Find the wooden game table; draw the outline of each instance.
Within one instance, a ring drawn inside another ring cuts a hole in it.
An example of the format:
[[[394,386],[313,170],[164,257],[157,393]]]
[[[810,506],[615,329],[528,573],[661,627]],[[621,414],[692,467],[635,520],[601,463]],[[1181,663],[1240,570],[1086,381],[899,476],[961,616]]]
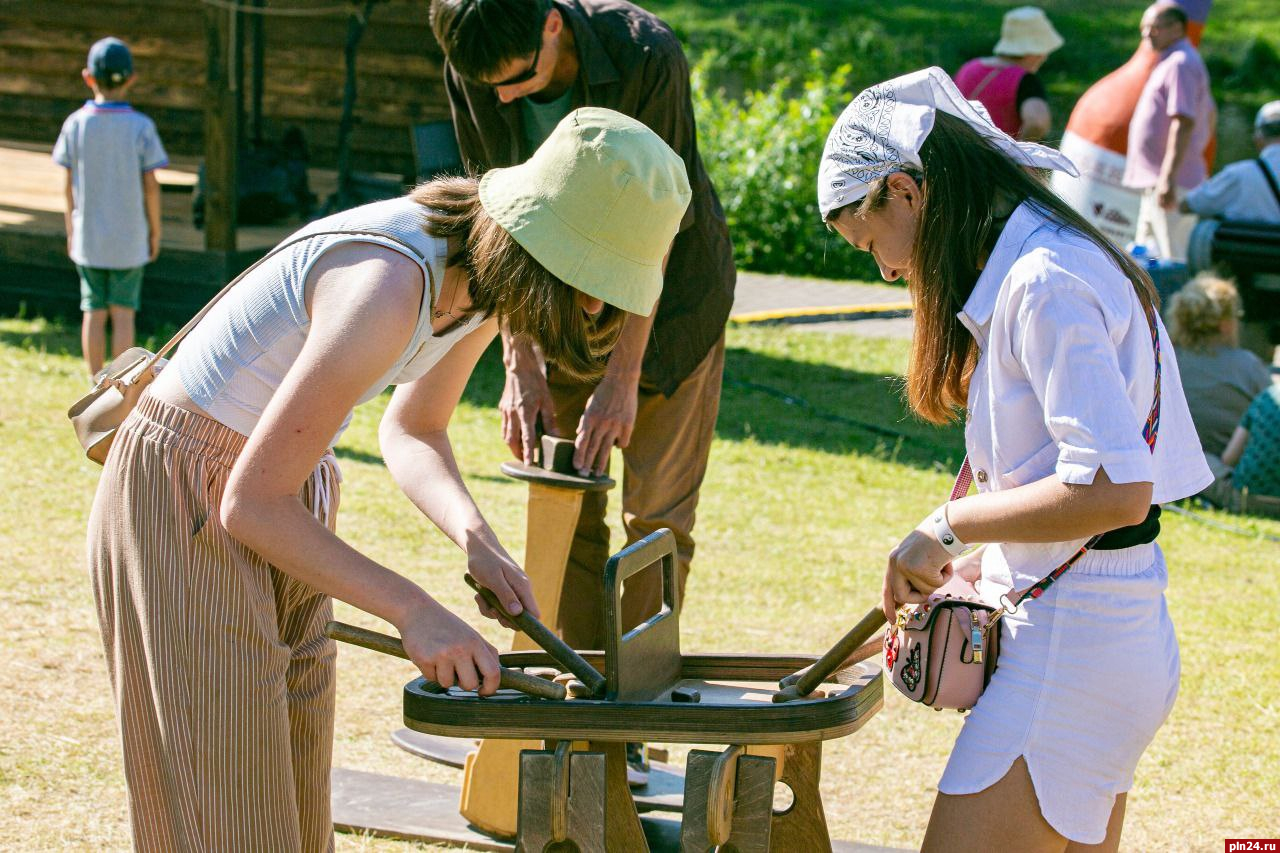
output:
[[[734,748],[724,753],[692,751],[685,783],[681,849],[733,842],[737,850],[832,850],[819,791],[822,741],[852,734],[883,705],[880,667],[865,662],[840,668],[810,698],[781,704],[774,701],[780,679],[816,662],[812,656],[682,655],[674,535],[664,529],[613,556],[605,568],[606,651],[577,654],[579,668],[583,661],[604,677],[598,694],[552,702],[509,689],[488,697],[455,688],[445,691],[419,677],[403,689],[404,722],[412,730],[439,736],[529,741],[553,748],[521,750],[519,762],[517,849],[539,850],[550,841],[573,841],[580,850],[650,850],[626,779],[626,742],[721,743]],[[620,624],[622,586],[627,578],[646,570],[662,571],[664,602],[661,611],[625,633]],[[503,653],[502,666],[555,677],[566,662],[542,650]],[[790,789],[792,803],[784,810],[774,809],[774,787],[778,782]],[[781,744],[782,756],[749,755],[744,747]]]

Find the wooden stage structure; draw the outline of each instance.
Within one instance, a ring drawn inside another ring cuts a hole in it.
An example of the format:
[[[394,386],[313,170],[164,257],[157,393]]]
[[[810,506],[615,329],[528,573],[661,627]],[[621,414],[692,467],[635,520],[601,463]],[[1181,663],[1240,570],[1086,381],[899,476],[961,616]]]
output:
[[[172,163],[161,174],[164,228],[161,257],[147,269],[141,318],[145,324],[182,321],[222,285],[300,224],[298,218],[270,226],[240,227],[236,221],[236,188],[243,154],[253,146],[278,142],[287,128],[301,131],[309,151],[309,179],[320,206],[338,188],[337,169],[344,159],[348,174],[377,175],[383,191],[416,177],[413,129],[450,119],[442,78],[442,59],[421,0],[365,0],[344,4],[321,0],[116,0],[9,0],[0,4],[0,224],[0,313],[24,301],[33,311],[76,312],[75,271],[66,255],[63,222],[63,170],[48,157],[63,121],[91,95],[79,77],[90,45],[107,34],[129,43],[139,75],[129,100],[155,121]],[[197,231],[192,221],[192,194],[201,165],[206,174],[205,227]],[[344,97],[354,83],[355,99]]]
[[[64,170],[51,159],[52,145],[0,140],[0,300],[0,312],[23,302],[34,310],[63,314],[79,310],[75,269],[67,255],[64,219]],[[153,321],[176,322],[195,312],[220,286],[302,224],[297,217],[273,225],[237,226],[234,251],[223,252],[206,248],[206,233],[193,225],[191,206],[197,179],[198,158],[174,156],[168,168],[157,170],[162,192],[162,238],[160,258],[148,267],[144,281],[143,314]],[[312,191],[322,198],[336,189],[338,176],[334,170],[313,169],[308,172]]]

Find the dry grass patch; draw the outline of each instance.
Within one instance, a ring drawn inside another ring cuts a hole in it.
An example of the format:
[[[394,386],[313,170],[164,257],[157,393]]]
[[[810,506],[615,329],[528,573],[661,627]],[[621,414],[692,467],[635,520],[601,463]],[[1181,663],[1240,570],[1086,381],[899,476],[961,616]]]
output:
[[[683,621],[686,650],[819,652],[874,601],[884,554],[948,489],[948,469],[960,460],[959,437],[905,421],[889,381],[906,363],[902,343],[772,329],[731,329],[724,404],[699,517],[699,550]],[[40,321],[2,320],[0,334],[0,552],[6,557],[0,589],[0,660],[0,835],[21,849],[121,849],[129,844],[111,698],[82,555],[84,523],[99,470],[80,455],[62,413],[85,384],[69,330]],[[1219,850],[1224,837],[1275,836],[1280,808],[1280,669],[1272,648],[1280,626],[1276,544],[1203,527],[1169,514],[1162,539],[1171,567],[1170,603],[1183,648],[1183,695],[1139,768],[1125,838],[1130,850]],[[919,841],[947,751],[962,718],[911,707],[891,694],[882,713],[859,733],[828,747],[823,789],[834,836],[910,848]],[[360,409],[339,453],[345,478],[339,530],[359,548],[418,581],[479,624],[460,576],[464,567],[457,551],[403,499],[378,461],[375,427],[384,399]],[[355,648],[340,651],[335,762],[340,766],[446,781],[458,780],[457,772],[428,766],[391,746],[386,735],[400,724],[399,689],[412,674],[405,664]],[[486,358],[451,429],[461,466],[483,510],[514,554],[523,548],[524,487],[496,475],[505,450],[498,440],[499,365]],[[820,409],[809,412],[743,387],[742,380],[782,387]],[[415,847],[398,842],[339,835],[340,850],[392,851]],[[898,442],[850,426],[849,418],[901,429],[908,437]],[[339,618],[375,628],[379,621],[340,604]],[[1280,524],[1252,523],[1250,529],[1277,535]]]

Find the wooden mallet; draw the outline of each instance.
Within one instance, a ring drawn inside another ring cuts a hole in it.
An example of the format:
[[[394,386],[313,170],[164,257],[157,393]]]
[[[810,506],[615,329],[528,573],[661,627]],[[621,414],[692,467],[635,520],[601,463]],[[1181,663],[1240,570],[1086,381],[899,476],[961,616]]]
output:
[[[337,621],[330,621],[326,627],[326,635],[333,639],[408,660],[402,641],[395,637]],[[562,700],[567,697],[567,688],[561,684],[505,667],[501,667],[499,688],[511,689],[539,698]],[[434,681],[427,681],[423,689],[430,693],[446,693],[446,688]]]
[[[805,698],[837,670],[886,623],[883,609],[877,606],[868,613],[815,663],[806,669],[786,677],[779,682],[779,691],[772,696],[773,702],[780,703]]]

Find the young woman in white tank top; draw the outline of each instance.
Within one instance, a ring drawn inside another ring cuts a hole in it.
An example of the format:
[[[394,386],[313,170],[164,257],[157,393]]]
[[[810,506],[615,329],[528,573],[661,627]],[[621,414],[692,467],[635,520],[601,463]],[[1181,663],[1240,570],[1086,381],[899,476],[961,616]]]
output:
[[[337,478],[330,449],[357,404],[396,384],[379,432],[386,465],[411,501],[462,550],[466,569],[513,612],[537,610],[527,577],[496,537],[465,488],[446,431],[469,375],[501,324],[533,339],[560,368],[586,375],[601,369],[626,311],[648,315],[661,292],[661,265],[691,195],[682,160],[638,121],[591,107],[570,114],[528,163],[473,179],[443,179],[420,187],[404,199],[373,204],[312,224],[229,293],[187,339],[117,435],[93,504],[88,550],[105,646],[120,715],[135,845],[140,849],[332,849],[328,781],[333,708],[333,645],[323,634],[332,595],[395,624],[411,659],[428,679],[489,694],[498,687],[498,653],[478,633],[413,582],[354,549],[333,533]]]

